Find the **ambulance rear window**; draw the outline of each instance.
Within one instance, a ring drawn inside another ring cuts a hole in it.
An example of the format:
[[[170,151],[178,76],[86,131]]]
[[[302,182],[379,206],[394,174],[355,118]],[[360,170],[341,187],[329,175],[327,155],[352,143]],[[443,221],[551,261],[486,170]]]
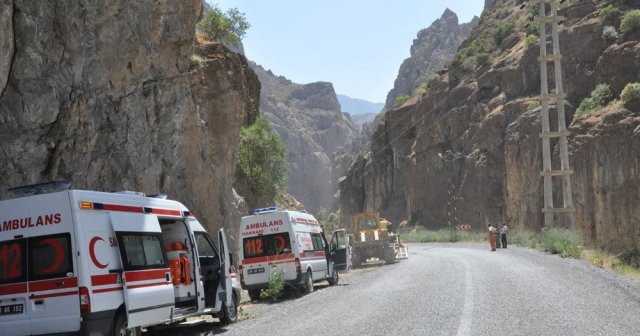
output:
[[[245,238],[243,241],[243,250],[245,258],[250,258],[276,255],[288,253],[291,253],[291,246],[289,236],[287,233],[280,233],[274,234]]]
[[[0,284],[25,282],[27,277],[26,262],[26,239],[16,239],[14,240],[0,242]]]
[[[47,279],[64,277],[69,273],[73,273],[73,267],[71,251],[70,233],[35,237],[29,239],[29,281],[42,280]]]
[[[126,232],[117,232],[119,242],[121,245],[121,252],[125,270],[134,270],[158,268],[162,268],[167,267],[165,252],[162,247],[163,243],[161,235],[156,233]]]

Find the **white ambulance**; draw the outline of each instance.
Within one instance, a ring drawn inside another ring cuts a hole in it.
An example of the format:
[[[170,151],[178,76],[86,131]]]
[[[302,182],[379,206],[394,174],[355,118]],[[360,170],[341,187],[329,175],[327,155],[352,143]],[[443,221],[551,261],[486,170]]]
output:
[[[145,196],[139,193],[114,193],[74,190],[37,194],[50,185],[36,185],[22,188],[35,195],[0,201],[0,334],[6,336],[54,334],[105,335],[138,335],[143,327],[159,326],[184,321],[187,317],[205,314],[214,314],[224,323],[235,322],[240,291],[232,288],[231,262],[224,230],[218,232],[218,251],[204,228],[185,206],[175,201]]]
[[[274,207],[255,209],[254,215],[246,216],[241,219],[239,246],[240,256],[240,280],[242,288],[247,290],[252,301],[259,299],[261,290],[268,288],[269,272],[281,272],[285,282],[291,285],[301,287],[305,293],[312,293],[315,281],[327,280],[331,286],[337,284],[339,279],[338,271],[347,271],[348,252],[345,229],[333,231],[332,242],[328,243],[323,231],[318,222],[313,216],[307,213],[294,211],[279,211]]]

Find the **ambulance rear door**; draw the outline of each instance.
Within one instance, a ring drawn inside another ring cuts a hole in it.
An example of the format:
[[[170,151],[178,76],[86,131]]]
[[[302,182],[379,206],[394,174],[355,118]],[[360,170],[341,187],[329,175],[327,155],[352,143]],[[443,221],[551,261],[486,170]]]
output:
[[[29,300],[26,308],[29,312],[31,323],[31,331],[33,335],[41,334],[74,332],[80,329],[80,314],[78,272],[75,233],[68,192],[61,192],[28,197],[28,214],[25,225],[26,251]]]
[[[230,272],[231,263],[229,251],[229,247],[227,241],[225,232],[222,227],[218,232],[219,245],[220,257],[220,280],[221,286],[223,290],[223,297],[221,298],[225,303],[227,307],[231,301],[232,303],[232,296],[233,292],[232,287],[232,282]]]
[[[175,305],[174,293],[167,256],[160,226],[156,215],[118,212],[110,212],[111,222],[117,238],[123,270],[123,289],[129,328],[152,325],[170,319]]]

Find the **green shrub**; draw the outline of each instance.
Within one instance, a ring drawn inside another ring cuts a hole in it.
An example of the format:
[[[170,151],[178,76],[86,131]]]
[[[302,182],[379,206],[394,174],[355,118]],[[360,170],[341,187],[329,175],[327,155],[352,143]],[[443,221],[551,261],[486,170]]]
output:
[[[621,32],[625,34],[631,33],[637,31],[640,27],[640,9],[636,9],[629,12],[623,17],[620,27]]]
[[[211,12],[197,24],[196,29],[213,40],[218,41],[228,46],[234,46],[238,44],[250,26],[246,19],[244,14],[235,8],[231,8],[224,14],[221,9],[216,6],[214,6]]]
[[[446,229],[434,230],[430,230],[418,229],[408,233],[400,235],[402,239],[408,242],[425,243],[442,242],[463,242],[461,241],[470,242],[470,241],[477,242],[486,241],[487,235],[481,232],[477,232],[461,231],[453,229]]]
[[[505,8],[498,8],[495,13],[496,13],[496,18],[499,19],[503,19],[507,17],[509,13],[509,11]]]
[[[273,130],[268,120],[265,116],[260,116],[254,124],[243,128],[240,135],[240,146],[238,154],[238,167],[246,177],[248,185],[258,198],[265,201],[273,198],[279,190],[286,190],[288,169],[286,161],[287,153],[285,144],[278,134]]]
[[[487,53],[480,53],[476,55],[476,63],[478,66],[482,66],[487,64],[489,63],[490,55]]]
[[[600,10],[599,15],[604,19],[610,19],[615,17],[619,15],[620,13],[619,9],[611,4]]]
[[[406,95],[403,95],[396,97],[395,101],[395,105],[394,106],[396,107],[404,105],[410,98],[410,97]]]
[[[527,22],[521,27],[521,31],[525,33],[528,36],[533,35],[537,38],[539,34],[540,25],[536,22]]]
[[[525,47],[527,47],[527,48],[532,44],[538,42],[538,37],[537,35],[529,34],[525,39]]]
[[[459,50],[456,55],[456,59],[461,62],[463,62],[469,57],[474,56],[480,53],[486,53],[490,54],[495,47],[488,33],[484,31],[482,34],[472,41],[465,47]]]
[[[468,73],[474,71],[476,66],[476,56],[470,56],[463,61],[461,65],[463,70]]]
[[[614,26],[606,26],[603,28],[603,32],[602,36],[604,39],[609,41],[613,41],[617,40],[618,36],[618,34]]]
[[[576,232],[568,230],[551,228],[553,229],[546,230],[542,232],[541,237],[542,248],[546,252],[554,254],[558,254],[563,257],[579,258],[581,256],[582,248],[582,240]]]
[[[632,111],[636,111],[640,109],[640,83],[628,83],[625,87],[621,93],[620,97],[624,107]]]
[[[271,299],[274,301],[278,300],[281,296],[283,292],[285,283],[284,278],[283,272],[272,266],[269,272],[268,284],[268,288],[264,290],[259,294],[262,299]]]
[[[578,117],[585,115],[596,109],[604,107],[608,105],[614,98],[608,84],[599,84],[591,93],[590,97],[584,99],[576,111],[575,116]]]
[[[511,20],[505,22],[501,22],[497,24],[493,31],[493,37],[495,42],[498,46],[509,36],[515,31],[515,21]]]
[[[533,110],[541,106],[541,102],[538,100],[534,100],[530,102],[527,108],[528,111]]]
[[[508,236],[509,245],[510,244],[531,248],[538,248],[539,243],[540,244],[538,236],[534,233],[529,231],[523,230],[519,230],[517,231],[511,231]]]
[[[597,106],[592,98],[585,98],[580,104],[578,108],[575,113],[575,118],[580,117],[589,113],[595,109],[597,108]]]
[[[607,106],[612,100],[613,102],[614,97],[612,93],[608,84],[599,84],[591,93],[591,98],[593,98],[595,104],[601,107]]]

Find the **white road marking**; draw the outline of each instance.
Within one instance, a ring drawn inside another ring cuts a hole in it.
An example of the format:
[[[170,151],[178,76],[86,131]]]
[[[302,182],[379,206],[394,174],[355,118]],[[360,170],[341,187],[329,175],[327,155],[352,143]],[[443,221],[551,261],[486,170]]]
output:
[[[472,277],[471,268],[468,262],[464,259],[460,259],[464,265],[465,273],[465,300],[463,310],[461,315],[460,322],[457,333],[457,336],[467,336],[471,334],[471,325],[473,313],[473,298]]]

